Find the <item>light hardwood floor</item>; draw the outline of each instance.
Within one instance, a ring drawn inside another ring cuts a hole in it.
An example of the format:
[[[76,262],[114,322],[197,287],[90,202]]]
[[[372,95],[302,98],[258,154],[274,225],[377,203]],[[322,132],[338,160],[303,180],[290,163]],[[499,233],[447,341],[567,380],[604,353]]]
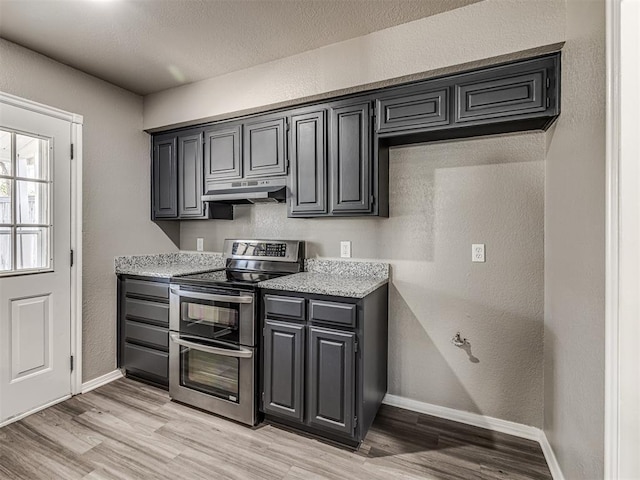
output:
[[[270,425],[263,425],[252,429],[170,401],[167,392],[129,379],[121,379],[86,394],[78,396],[0,429],[0,478],[5,479],[244,479],[465,479],[552,479],[538,443],[391,407],[383,406],[362,447],[355,453]]]

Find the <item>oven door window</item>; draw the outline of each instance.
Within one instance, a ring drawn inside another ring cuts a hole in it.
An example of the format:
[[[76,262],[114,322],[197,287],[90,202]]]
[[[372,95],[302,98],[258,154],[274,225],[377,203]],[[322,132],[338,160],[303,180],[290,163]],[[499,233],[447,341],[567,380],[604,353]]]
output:
[[[224,399],[232,402],[239,403],[239,389],[240,359],[238,358],[209,353],[192,348],[180,346],[180,384],[185,387]]]
[[[235,343],[239,341],[239,330],[240,308],[240,304],[194,299],[185,296],[180,298],[180,332],[186,334],[212,339],[217,339]]]

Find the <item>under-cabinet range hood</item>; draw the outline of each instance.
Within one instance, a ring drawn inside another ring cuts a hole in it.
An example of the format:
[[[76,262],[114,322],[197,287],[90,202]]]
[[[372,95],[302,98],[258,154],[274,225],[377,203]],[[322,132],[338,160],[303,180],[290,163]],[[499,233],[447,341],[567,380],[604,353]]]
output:
[[[286,177],[273,177],[268,179],[244,180],[229,183],[211,184],[207,185],[207,190],[201,200],[208,202],[215,202],[231,204],[277,203],[286,201],[286,185],[287,181]]]

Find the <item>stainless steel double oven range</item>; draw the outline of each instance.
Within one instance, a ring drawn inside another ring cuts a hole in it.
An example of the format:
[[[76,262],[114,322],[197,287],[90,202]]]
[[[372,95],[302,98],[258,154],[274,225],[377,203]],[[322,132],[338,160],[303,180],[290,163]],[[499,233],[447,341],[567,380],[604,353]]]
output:
[[[304,242],[275,240],[225,240],[224,249],[226,269],[172,278],[170,288],[169,390],[172,399],[253,426],[257,421],[259,301],[257,282],[302,271],[304,256]]]

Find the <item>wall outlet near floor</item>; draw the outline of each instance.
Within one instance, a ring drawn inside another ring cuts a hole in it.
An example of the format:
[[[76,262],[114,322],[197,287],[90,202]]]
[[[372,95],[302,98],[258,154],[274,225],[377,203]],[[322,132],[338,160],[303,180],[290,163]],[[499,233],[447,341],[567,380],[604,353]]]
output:
[[[472,262],[485,262],[485,244],[472,244]]]
[[[351,258],[351,241],[341,241],[340,246],[340,256],[343,258]]]
[[[204,250],[204,238],[197,238],[196,243],[196,250],[200,252]]]

